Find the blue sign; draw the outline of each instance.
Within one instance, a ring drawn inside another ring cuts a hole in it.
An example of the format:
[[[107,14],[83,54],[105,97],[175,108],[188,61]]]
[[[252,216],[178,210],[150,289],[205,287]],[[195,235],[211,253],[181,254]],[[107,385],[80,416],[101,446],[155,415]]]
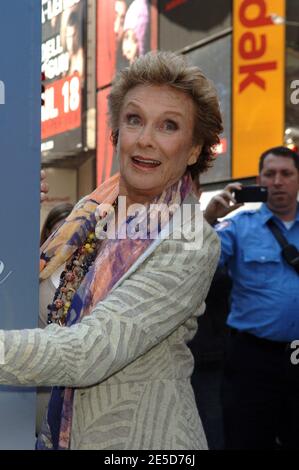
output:
[[[0,235],[0,329],[33,328],[37,326],[38,308],[38,272],[39,226],[40,121],[41,99],[41,59],[40,55],[41,45],[41,2],[37,0],[11,0],[1,3],[0,22],[0,218],[1,222]],[[34,449],[35,433],[35,389],[1,386],[0,391],[0,449]]]

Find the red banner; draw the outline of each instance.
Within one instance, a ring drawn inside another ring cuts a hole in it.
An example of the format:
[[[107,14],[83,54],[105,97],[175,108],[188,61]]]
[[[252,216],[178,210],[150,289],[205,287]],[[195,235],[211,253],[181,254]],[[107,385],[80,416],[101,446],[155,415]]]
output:
[[[111,88],[109,88],[99,92],[97,97],[98,117],[98,130],[97,153],[97,180],[99,183],[104,181],[111,176],[111,172],[113,164],[113,156],[114,150],[110,138],[111,131],[108,125],[107,118],[107,96]]]
[[[113,149],[110,139],[110,131],[107,120],[107,96],[110,90],[110,84],[116,72],[134,61],[136,57],[157,48],[158,30],[157,0],[97,0],[97,7],[97,183],[99,184],[113,174],[117,168],[117,162],[113,155]]]
[[[74,74],[61,80],[56,81],[45,87],[44,99],[45,104],[42,108],[42,139],[43,139],[77,128],[81,126],[81,87],[79,73]]]

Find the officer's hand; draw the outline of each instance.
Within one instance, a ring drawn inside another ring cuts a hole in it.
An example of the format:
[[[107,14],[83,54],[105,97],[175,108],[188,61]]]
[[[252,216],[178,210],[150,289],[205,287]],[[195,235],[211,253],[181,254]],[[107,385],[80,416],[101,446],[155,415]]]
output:
[[[235,199],[232,193],[237,189],[242,189],[242,184],[237,182],[228,184],[220,193],[212,198],[209,203],[204,213],[206,220],[211,224],[215,223],[218,218],[224,217],[231,212],[235,210],[243,205],[242,203],[236,203]]]
[[[45,170],[41,170],[40,175],[40,201],[41,203],[46,200],[48,191],[49,191],[49,187],[47,183],[45,181],[46,175],[44,171]]]

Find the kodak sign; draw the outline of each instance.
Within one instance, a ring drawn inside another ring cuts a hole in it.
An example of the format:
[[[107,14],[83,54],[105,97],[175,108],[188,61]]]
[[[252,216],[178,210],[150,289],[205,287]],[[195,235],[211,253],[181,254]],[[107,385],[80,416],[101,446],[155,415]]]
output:
[[[284,125],[284,82],[285,28],[283,24],[275,24],[272,19],[278,16],[285,17],[285,0],[234,0],[233,23],[233,145],[232,174],[233,178],[251,177],[257,174],[259,156],[265,149],[283,143]]]

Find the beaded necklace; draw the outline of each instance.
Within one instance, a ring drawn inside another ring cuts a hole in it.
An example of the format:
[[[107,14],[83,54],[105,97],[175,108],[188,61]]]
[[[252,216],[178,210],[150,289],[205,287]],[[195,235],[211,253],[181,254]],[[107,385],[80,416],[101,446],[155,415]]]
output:
[[[72,303],[73,298],[82,281],[97,257],[98,251],[102,240],[98,240],[96,237],[95,231],[89,233],[84,243],[74,253],[66,265],[60,276],[60,281],[52,302],[48,307],[48,317],[47,322],[48,324],[55,323],[61,326],[65,325],[67,316]],[[107,231],[107,224],[105,220],[102,230]],[[115,209],[117,205],[117,198],[112,206]],[[104,219],[106,214],[102,215],[99,220]],[[97,224],[96,229],[99,230],[99,224]]]

